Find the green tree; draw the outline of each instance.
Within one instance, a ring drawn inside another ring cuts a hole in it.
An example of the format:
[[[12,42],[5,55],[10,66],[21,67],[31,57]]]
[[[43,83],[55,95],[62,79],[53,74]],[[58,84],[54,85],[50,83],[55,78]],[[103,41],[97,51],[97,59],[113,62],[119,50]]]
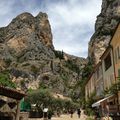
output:
[[[37,109],[39,112],[39,109],[43,109],[44,107],[48,107],[50,109],[54,112],[55,111],[63,111],[63,109],[70,110],[68,109],[73,108],[77,105],[75,103],[69,100],[65,100],[58,98],[54,98],[50,91],[51,90],[45,89],[41,89],[43,88],[36,90],[32,90],[28,91],[28,95],[26,100],[29,101],[30,101],[31,104],[37,104]]]
[[[54,50],[54,53],[57,59],[58,58],[61,59],[59,60],[64,59],[64,52],[62,51],[58,51]]]
[[[79,74],[80,73],[80,69],[78,65],[76,64],[71,60],[67,60],[66,63],[66,67],[67,67],[71,70]]]
[[[41,105],[43,104],[45,106],[49,106],[49,101],[51,98],[51,96],[49,90],[45,89],[39,89],[37,90],[33,90],[29,92],[28,93],[28,98],[31,103]]]

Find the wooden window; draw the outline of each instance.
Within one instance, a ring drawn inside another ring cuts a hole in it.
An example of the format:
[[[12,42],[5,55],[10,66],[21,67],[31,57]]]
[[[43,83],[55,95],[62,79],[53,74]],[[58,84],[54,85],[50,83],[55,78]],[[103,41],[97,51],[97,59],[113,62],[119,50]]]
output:
[[[109,69],[110,68],[112,64],[111,59],[111,57],[110,52],[105,59],[104,61],[105,65],[105,71]]]
[[[117,48],[117,59],[119,59],[120,57],[120,51],[118,46]]]
[[[120,60],[120,45],[118,48],[118,57]]]

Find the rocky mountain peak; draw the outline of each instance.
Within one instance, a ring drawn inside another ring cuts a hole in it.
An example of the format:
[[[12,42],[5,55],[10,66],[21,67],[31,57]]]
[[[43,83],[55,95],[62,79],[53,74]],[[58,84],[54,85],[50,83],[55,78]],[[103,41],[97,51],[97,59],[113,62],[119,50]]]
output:
[[[99,59],[100,57],[106,49],[111,38],[112,37],[118,23],[119,23],[120,19],[120,0],[102,0],[102,7],[101,12],[97,17],[97,19],[95,25],[95,32],[91,38],[91,39],[89,43],[89,52],[88,56],[95,62],[96,65],[99,61]]]
[[[41,20],[42,19],[46,19],[47,20],[48,19],[48,15],[45,13],[41,12],[40,11],[36,17]]]
[[[23,13],[19,15],[15,18],[12,21],[7,27],[0,28],[0,72],[4,71],[5,70],[9,71],[10,77],[14,83],[16,83],[18,88],[25,90],[30,89],[28,88],[35,89],[36,89],[40,87],[52,89],[53,91],[69,95],[73,92],[72,91],[71,87],[74,87],[81,78],[81,69],[85,66],[87,62],[86,59],[77,57],[70,55],[67,54],[62,51],[56,51],[53,46],[52,41],[52,33],[47,14],[41,12],[35,17],[29,13]],[[77,94],[80,91],[76,90]]]
[[[21,20],[33,18],[31,19],[35,18],[34,17],[31,13],[25,12],[21,14],[16,17],[15,19],[21,19]]]
[[[29,37],[30,37],[34,38],[33,37],[37,40],[38,40],[47,47],[50,48],[54,49],[52,41],[52,36],[51,27],[49,23],[48,17],[46,13],[44,13],[40,12],[35,18],[32,14],[25,12],[27,13],[23,13],[19,15],[15,18],[12,21],[7,27],[3,28],[0,29],[0,31],[4,31],[5,35],[6,36],[2,36],[2,39],[5,39],[0,41],[8,41],[12,38],[13,40],[13,38],[17,38],[17,39],[22,36],[23,37],[27,36],[29,38],[25,38],[26,40],[23,41],[27,41],[27,39],[29,39],[30,41]]]
[[[46,13],[39,13],[35,18],[32,14],[28,13],[22,13],[12,20],[10,24],[6,27],[0,28],[0,53],[1,59],[10,59],[11,61],[15,60],[14,61],[18,60],[22,62],[22,61],[35,60],[50,59],[54,58],[54,53],[53,51],[54,49],[52,41],[52,34],[51,29],[48,18]]]

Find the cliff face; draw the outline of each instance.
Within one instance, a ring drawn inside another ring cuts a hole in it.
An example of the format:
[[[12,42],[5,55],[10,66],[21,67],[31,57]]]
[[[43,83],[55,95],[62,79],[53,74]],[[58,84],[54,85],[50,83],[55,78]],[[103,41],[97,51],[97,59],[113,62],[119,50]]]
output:
[[[102,8],[101,12],[97,17],[96,23],[95,26],[95,32],[92,37],[89,43],[89,52],[88,56],[95,62],[95,64],[99,62],[99,59],[100,57],[106,49],[111,38],[112,37],[117,25],[120,20],[120,0],[103,0],[102,3]]]
[[[33,16],[29,13],[24,13],[18,16],[14,19],[12,21],[7,27],[1,28],[0,29],[0,71],[6,70],[10,70],[11,79],[16,83],[18,88],[25,90],[30,88],[35,89],[39,87],[46,87],[51,89],[56,92],[60,92],[65,94],[69,94],[70,90],[70,87],[74,86],[76,83],[81,77],[80,73],[80,69],[86,64],[86,60],[84,58],[80,58],[68,55],[63,52],[57,51],[54,50],[54,47],[52,41],[52,34],[51,29],[48,18],[46,13],[41,13],[41,12],[35,17]]]
[[[39,60],[42,58],[46,59],[51,58],[55,57],[54,56],[52,49],[53,49],[52,40],[52,35],[51,30],[48,19],[47,20],[47,15],[43,13],[40,13],[35,17],[28,13],[25,13],[18,16],[14,19],[12,21],[7,27],[3,28],[0,29],[0,54],[2,59],[8,59],[14,61],[18,61],[22,62],[24,61],[33,59],[34,60]]]

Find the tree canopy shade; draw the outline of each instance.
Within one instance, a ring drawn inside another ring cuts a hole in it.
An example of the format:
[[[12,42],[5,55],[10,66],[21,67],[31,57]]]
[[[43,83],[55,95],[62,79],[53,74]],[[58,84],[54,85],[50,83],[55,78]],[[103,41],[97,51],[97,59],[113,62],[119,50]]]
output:
[[[27,96],[28,101],[29,101],[33,104],[40,104],[38,105],[44,104],[44,106],[46,106],[50,103],[51,97],[51,96],[48,90],[46,89],[37,89],[39,90],[35,90],[28,92],[28,98]]]
[[[27,101],[30,101],[31,104],[36,104],[37,109],[39,112],[39,109],[47,108],[52,110],[53,111],[61,111],[66,110],[66,111],[70,109],[71,108],[76,108],[76,104],[69,100],[59,99],[61,98],[56,98],[51,94],[50,90],[46,89],[37,89],[39,90],[35,90],[28,92]]]

